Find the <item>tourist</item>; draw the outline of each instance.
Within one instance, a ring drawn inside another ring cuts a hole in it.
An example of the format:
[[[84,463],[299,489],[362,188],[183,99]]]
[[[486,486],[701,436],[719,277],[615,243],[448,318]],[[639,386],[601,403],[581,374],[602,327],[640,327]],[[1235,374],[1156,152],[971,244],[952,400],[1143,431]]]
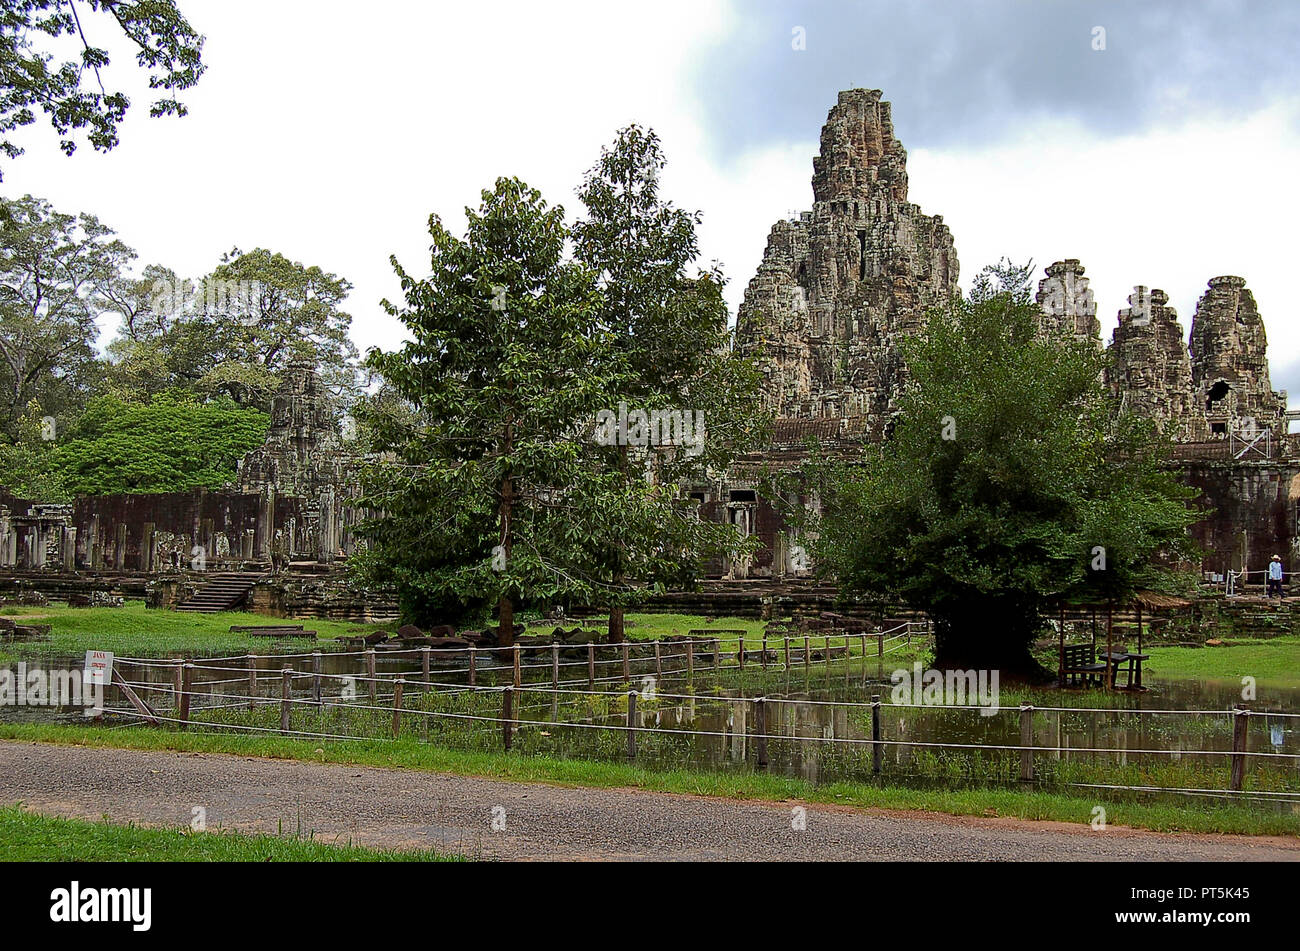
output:
[[[1271,598],[1275,593],[1278,598],[1282,598],[1283,566],[1279,555],[1273,555],[1268,570],[1267,595]]]

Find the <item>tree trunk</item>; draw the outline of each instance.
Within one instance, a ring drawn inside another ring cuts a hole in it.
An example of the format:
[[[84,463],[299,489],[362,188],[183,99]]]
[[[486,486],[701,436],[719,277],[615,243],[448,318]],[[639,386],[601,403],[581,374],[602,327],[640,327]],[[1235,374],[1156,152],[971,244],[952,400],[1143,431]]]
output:
[[[935,635],[935,654],[933,665],[937,670],[998,670],[1002,681],[1046,682],[1055,678],[1032,656],[1031,647],[1041,623],[1037,613],[1020,610],[998,610],[995,605],[973,604],[949,614],[934,613]]]
[[[611,607],[607,636],[608,643],[621,643],[625,638],[624,610],[622,606],[616,605]],[[615,553],[615,569],[613,575],[613,583],[616,588],[623,585],[625,579],[624,570],[625,548],[621,540],[616,544]],[[624,444],[619,446],[619,472],[626,482],[628,463],[628,447]]]
[[[501,496],[499,508],[500,545],[506,572],[510,570],[509,562],[512,546],[512,529],[511,525],[512,503],[512,481],[508,473],[502,477],[500,492]],[[513,646],[514,641],[513,603],[508,591],[503,591],[498,601],[498,646],[505,647]],[[504,440],[504,454],[508,457],[512,447],[512,424],[507,421]]]
[[[513,605],[512,601],[508,595],[503,594],[500,598],[498,604],[498,622],[499,626],[498,645],[502,647],[511,647],[514,642],[514,635],[513,628],[514,624]]]

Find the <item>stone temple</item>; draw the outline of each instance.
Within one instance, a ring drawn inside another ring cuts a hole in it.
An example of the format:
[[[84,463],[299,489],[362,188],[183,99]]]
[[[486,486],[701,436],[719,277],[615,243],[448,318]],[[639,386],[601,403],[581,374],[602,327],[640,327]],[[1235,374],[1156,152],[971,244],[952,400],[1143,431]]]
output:
[[[924,331],[926,311],[957,292],[958,260],[953,237],[939,215],[928,215],[909,201],[905,150],[894,134],[890,106],[876,89],[842,91],[821,132],[820,153],[813,160],[813,209],[772,227],[761,264],[746,291],[736,325],[736,348],[754,359],[762,373],[765,403],[777,416],[774,446],[747,461],[750,468],[765,460],[796,466],[809,435],[843,446],[886,437],[906,375],[897,344],[902,335]],[[1209,551],[1203,566],[1210,575],[1242,567],[1261,568],[1273,553],[1300,560],[1300,436],[1288,435],[1287,395],[1270,386],[1265,329],[1256,302],[1240,276],[1212,277],[1192,319],[1190,342],[1164,290],[1136,286],[1106,348],[1113,362],[1105,383],[1125,406],[1148,417],[1176,441],[1176,463],[1214,511],[1193,530]],[[707,512],[760,535],[765,549],[745,566],[726,566],[730,575],[795,575],[803,572],[777,509],[757,496],[743,460],[716,494],[704,494]],[[1103,348],[1097,305],[1079,259],[1067,259],[1049,265],[1036,291],[1042,333],[1067,335]]]
[[[759,554],[741,563],[714,563],[705,575],[739,580],[799,577],[811,568],[774,503],[759,492],[765,468],[799,466],[810,436],[846,451],[887,437],[907,375],[898,344],[905,335],[924,332],[927,311],[958,292],[959,263],[952,234],[939,215],[925,213],[908,199],[907,153],[894,133],[890,106],[875,89],[841,92],[827,117],[812,165],[813,209],[772,226],[761,262],[738,312],[734,346],[761,368],[763,399],[776,418],[772,443],[741,459],[719,481],[690,487],[704,518],[728,522],[761,542]],[[385,593],[352,591],[338,563],[358,550],[356,462],[343,453],[313,367],[294,365],[274,400],[267,443],[244,457],[235,483],[215,491],[79,498],[66,506],[13,497],[0,484],[0,597],[37,590],[71,597],[110,592],[166,604],[189,598],[213,571],[233,573],[248,590],[245,602],[269,613],[361,618],[392,615]],[[1049,265],[1037,289],[1042,334],[1068,335],[1109,352],[1106,382],[1117,400],[1149,418],[1175,441],[1174,465],[1186,482],[1200,489],[1208,510],[1192,531],[1207,551],[1202,566],[1207,580],[1220,580],[1228,569],[1259,571],[1276,552],[1291,572],[1300,562],[1300,435],[1290,435],[1286,395],[1271,389],[1263,317],[1243,277],[1211,277],[1191,319],[1189,340],[1165,290],[1136,285],[1107,344],[1103,342],[1094,296],[1081,261],[1068,258]],[[199,554],[207,572],[191,568]]]
[[[951,234],[939,216],[928,216],[908,200],[906,151],[894,135],[890,106],[876,89],[842,92],[822,131],[820,155],[813,160],[813,210],[773,225],[758,273],[750,283],[737,318],[736,346],[741,353],[754,357],[763,372],[765,404],[783,418],[841,418],[843,433],[878,438],[884,434],[904,373],[897,349],[899,336],[921,330],[925,312],[957,291],[958,261]]]

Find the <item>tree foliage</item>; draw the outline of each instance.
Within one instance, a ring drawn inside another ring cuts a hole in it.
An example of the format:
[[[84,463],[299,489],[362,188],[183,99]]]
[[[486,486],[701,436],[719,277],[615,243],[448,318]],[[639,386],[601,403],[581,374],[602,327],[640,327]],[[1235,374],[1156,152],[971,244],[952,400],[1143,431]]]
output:
[[[584,434],[579,426],[607,389],[593,360],[599,352],[598,296],[591,272],[563,257],[568,233],[561,207],[549,207],[538,192],[516,179],[499,179],[478,210],[466,209],[468,224],[464,239],[453,236],[435,214],[429,221],[432,251],[428,278],[418,278],[392,260],[405,295],[404,307],[385,302],[386,309],[406,325],[412,339],[396,352],[371,351],[366,363],[418,411],[414,421],[396,416],[366,421],[381,445],[401,462],[376,465],[367,474],[364,504],[379,513],[362,527],[372,551],[358,563],[372,582],[396,587],[406,615],[423,619],[436,610],[495,601],[502,643],[512,640],[514,608],[520,601],[548,598],[582,584],[566,571],[566,550],[551,547],[562,534],[550,523],[572,517],[569,533],[582,532],[581,513],[570,508],[565,492],[591,475],[583,462]]]
[[[931,314],[925,335],[903,344],[910,382],[901,400],[891,439],[848,462],[823,460],[811,469],[822,496],[825,515],[807,528],[822,569],[835,574],[847,591],[898,600],[929,612],[937,624],[937,662],[946,666],[1030,668],[1029,647],[1051,605],[1064,601],[1119,601],[1139,586],[1167,584],[1179,559],[1193,551],[1187,528],[1197,515],[1187,507],[1192,494],[1161,465],[1162,448],[1150,423],[1120,412],[1099,380],[1107,358],[1088,343],[1039,336],[1025,269],[1005,266],[985,271],[969,296]]]
[[[110,395],[93,399],[53,453],[53,465],[67,491],[77,494],[176,492],[200,488],[216,489],[234,480],[238,463],[243,454],[263,444],[270,419],[266,414],[236,405],[227,399],[204,403],[161,396],[148,403],[128,403]]]
[[[94,215],[58,213],[44,200],[26,196],[15,200],[0,199],[0,432],[15,438],[18,418],[30,400],[36,399],[47,413],[61,417],[83,397],[95,363],[94,344],[99,333],[95,320],[101,309],[101,294],[135,255]]]
[[[150,106],[150,116],[185,115],[188,111],[177,95],[196,84],[206,68],[200,59],[204,40],[181,14],[174,0],[6,0],[0,12],[0,136],[0,151],[12,159],[24,152],[9,135],[36,122],[38,109],[47,116],[66,155],[75,152],[79,131],[96,150],[109,151],[118,143],[118,128],[130,106],[129,98],[124,91],[107,91],[103,78],[111,64],[109,50],[91,43],[88,37],[108,26],[132,45],[139,68],[149,70],[148,87],[162,93]]]
[[[21,498],[50,502],[61,502],[69,499],[69,492],[55,461],[57,422],[45,414],[37,401],[31,400],[18,420],[16,438],[12,443],[0,439],[0,487]]]
[[[600,489],[587,506],[596,520],[587,570],[601,580],[595,601],[610,608],[609,637],[612,642],[623,638],[623,607],[657,581],[694,579],[704,557],[738,553],[744,544],[731,527],[700,521],[697,504],[678,491],[682,483],[703,480],[710,469],[723,470],[739,446],[753,446],[761,436],[755,371],[732,352],[723,288],[726,281],[716,263],[704,270],[694,266],[699,254],[697,232],[701,215],[677,208],[661,196],[660,176],[667,163],[655,131],[632,125],[620,130],[612,147],[605,148],[578,192],[587,212],[573,227],[575,256],[596,274],[601,294],[599,317],[605,343],[600,359],[609,379],[608,410],[623,402],[633,410],[689,412],[703,430],[693,450],[640,451],[626,445],[590,448],[590,453],[603,478],[586,484]]]
[[[281,373],[291,361],[302,359],[312,361],[341,408],[357,396],[356,349],[348,334],[352,316],[341,307],[352,286],[349,281],[318,266],[294,261],[280,253],[258,248],[248,252],[233,249],[212,272],[197,281],[177,278],[173,271],[159,266],[146,267],[142,278],[122,277],[112,285],[109,304],[122,318],[118,337],[111,346],[110,386],[115,392],[129,397],[180,389],[201,398],[224,394],[242,405],[267,410]]]

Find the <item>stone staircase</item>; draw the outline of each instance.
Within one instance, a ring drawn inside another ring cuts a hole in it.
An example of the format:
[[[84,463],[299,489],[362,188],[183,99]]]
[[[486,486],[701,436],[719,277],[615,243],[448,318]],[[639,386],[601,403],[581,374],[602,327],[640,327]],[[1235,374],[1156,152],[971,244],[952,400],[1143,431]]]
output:
[[[265,576],[261,573],[245,572],[216,573],[188,599],[174,608],[180,612],[202,613],[213,613],[238,609],[243,605],[254,584]]]

